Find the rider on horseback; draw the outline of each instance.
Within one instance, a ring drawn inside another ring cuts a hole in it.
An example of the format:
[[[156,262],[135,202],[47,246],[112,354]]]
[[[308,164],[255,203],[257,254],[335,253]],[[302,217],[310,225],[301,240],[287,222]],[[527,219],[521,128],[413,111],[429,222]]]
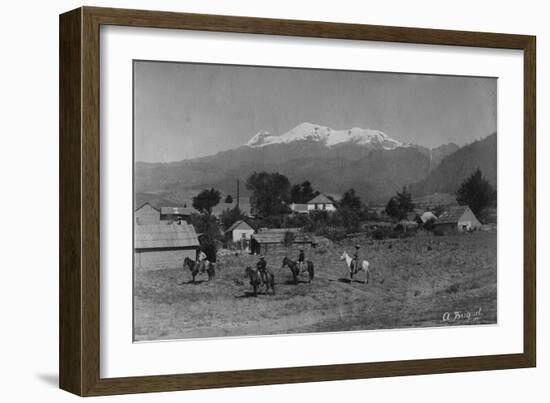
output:
[[[260,256],[259,260],[256,265],[256,267],[260,276],[260,278],[265,285],[267,282],[267,264],[265,260],[265,259],[264,255]]]
[[[199,250],[197,261],[197,264],[199,269],[201,273],[204,273],[205,272],[206,262],[207,256],[203,250]]]
[[[305,262],[305,256],[304,249],[302,248],[299,249],[299,254],[297,262],[298,266],[299,272],[301,272],[304,270]]]
[[[351,274],[353,275],[357,273],[359,268],[359,251],[360,247],[357,243],[355,246],[355,251],[352,260],[350,270],[351,268]]]

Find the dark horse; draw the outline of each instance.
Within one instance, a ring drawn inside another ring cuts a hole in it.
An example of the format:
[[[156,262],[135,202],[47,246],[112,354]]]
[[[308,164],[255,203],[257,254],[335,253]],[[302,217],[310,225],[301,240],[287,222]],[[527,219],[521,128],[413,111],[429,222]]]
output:
[[[273,294],[275,294],[275,279],[274,275],[270,270],[266,270],[266,277],[264,280],[257,270],[253,270],[250,266],[247,266],[245,270],[245,275],[249,278],[251,287],[253,288],[253,295],[257,296],[258,291],[259,287],[263,285],[266,293],[271,289]]]
[[[300,268],[297,262],[292,260],[285,256],[282,263],[282,268],[288,266],[292,272],[294,284],[298,284],[298,277],[300,273]],[[313,262],[309,260],[305,262],[305,266],[308,272],[309,276],[309,282],[313,281],[314,275],[314,266]]]
[[[202,273],[207,272],[208,276],[208,281],[214,280],[215,274],[215,264],[207,260],[201,262],[197,262],[193,260],[188,257],[186,257],[183,264],[183,268],[187,267],[190,271],[192,276],[192,283],[195,283],[195,278],[199,271]]]

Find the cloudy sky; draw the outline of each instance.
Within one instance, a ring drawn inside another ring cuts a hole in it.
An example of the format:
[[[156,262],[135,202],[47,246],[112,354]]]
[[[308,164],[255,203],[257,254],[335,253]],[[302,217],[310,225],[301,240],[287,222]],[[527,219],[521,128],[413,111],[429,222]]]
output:
[[[260,130],[268,130],[275,134],[282,134],[303,122],[309,122],[337,129],[348,129],[354,127],[377,129],[402,142],[410,142],[430,147],[452,142],[462,145],[496,132],[496,112],[497,80],[493,78],[441,76],[323,70],[137,61],[134,64],[134,87],[135,153],[136,161],[160,162],[175,161],[208,155],[242,145]]]

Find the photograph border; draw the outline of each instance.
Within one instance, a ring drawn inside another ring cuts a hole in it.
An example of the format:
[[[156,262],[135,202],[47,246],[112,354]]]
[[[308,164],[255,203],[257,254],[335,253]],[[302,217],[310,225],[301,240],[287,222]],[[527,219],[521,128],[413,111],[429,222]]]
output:
[[[60,15],[60,48],[59,93],[60,157],[59,322],[60,330],[59,353],[60,388],[81,396],[85,396],[306,382],[517,368],[534,367],[536,363],[536,77],[536,40],[535,36],[506,34],[290,20],[88,7],[82,7]],[[100,233],[100,131],[99,127],[100,95],[100,25],[110,25],[306,37],[523,50],[524,70],[524,190],[524,289],[523,353],[380,362],[165,375],[113,378],[100,378],[100,261],[99,257]]]

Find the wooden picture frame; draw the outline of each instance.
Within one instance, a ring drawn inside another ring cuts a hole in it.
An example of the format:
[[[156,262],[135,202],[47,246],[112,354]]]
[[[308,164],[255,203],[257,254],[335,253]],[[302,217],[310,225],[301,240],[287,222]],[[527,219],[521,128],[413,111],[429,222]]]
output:
[[[291,383],[426,374],[533,367],[536,363],[536,289],[535,285],[536,225],[536,150],[535,146],[536,98],[536,41],[534,36],[320,22],[287,20],[87,7],[83,7],[60,15],[60,295],[60,351],[60,388],[78,395],[86,396]],[[524,274],[523,294],[524,298],[523,353],[497,355],[317,366],[118,378],[100,378],[100,288],[99,265],[100,226],[99,117],[100,29],[101,25],[111,25],[225,32],[409,43],[523,50],[524,70]]]

